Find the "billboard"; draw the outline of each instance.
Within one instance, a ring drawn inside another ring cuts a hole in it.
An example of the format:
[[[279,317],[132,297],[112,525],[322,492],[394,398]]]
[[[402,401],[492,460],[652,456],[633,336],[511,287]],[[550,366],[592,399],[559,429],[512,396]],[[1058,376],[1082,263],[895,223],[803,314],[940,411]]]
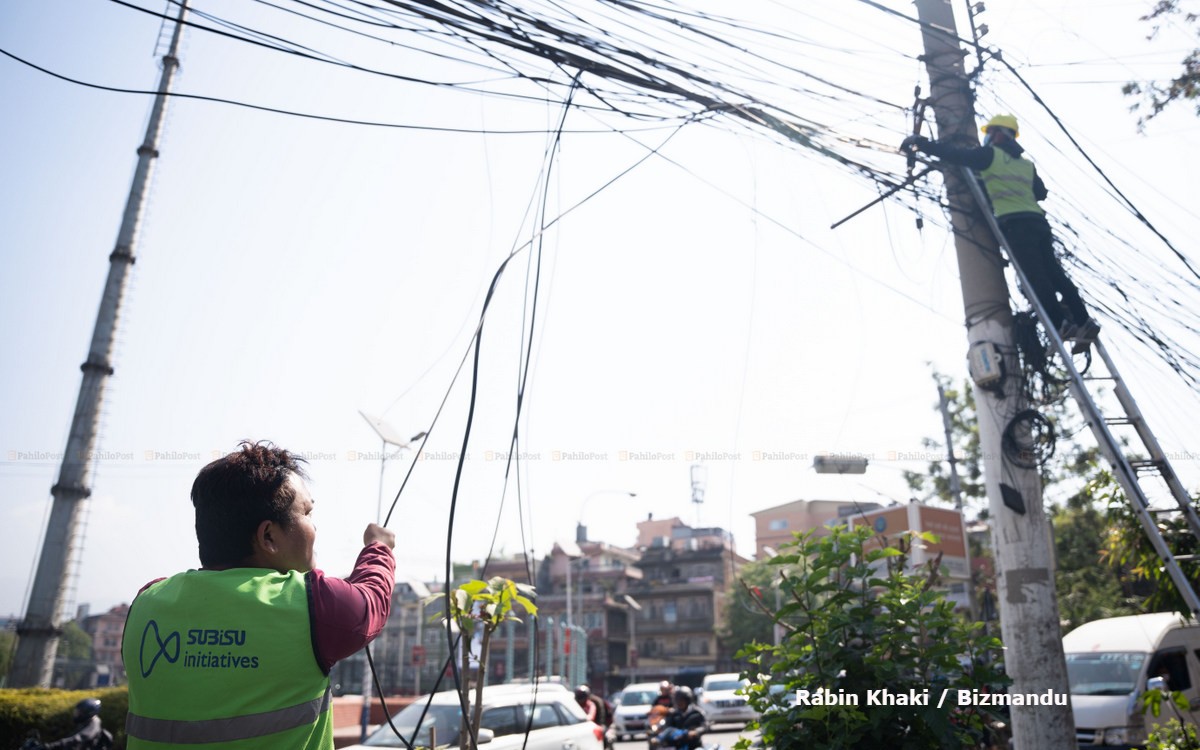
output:
[[[883,545],[893,546],[898,538],[906,531],[929,532],[939,537],[936,543],[921,543],[910,552],[910,560],[913,567],[923,564],[942,554],[941,566],[946,576],[964,579],[968,578],[969,564],[968,550],[961,511],[912,503],[905,505],[864,512],[849,519],[851,527],[869,525],[876,535],[865,545],[865,549],[876,549]]]

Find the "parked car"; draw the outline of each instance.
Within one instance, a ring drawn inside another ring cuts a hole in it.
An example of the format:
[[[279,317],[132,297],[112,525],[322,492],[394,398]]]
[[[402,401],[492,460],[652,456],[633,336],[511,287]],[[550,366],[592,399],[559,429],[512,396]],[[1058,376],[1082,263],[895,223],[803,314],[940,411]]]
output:
[[[590,721],[575,701],[571,691],[556,685],[539,685],[536,690],[531,685],[497,685],[483,688],[479,743],[486,744],[487,750],[560,750],[567,747],[576,750],[603,750],[603,729]],[[461,706],[458,694],[452,690],[421,697],[392,717],[392,723],[413,746],[431,747],[431,732],[436,731],[436,745],[457,745],[460,726]],[[351,750],[375,747],[406,747],[404,743],[386,722],[360,745],[351,746]]]
[[[612,727],[618,741],[632,739],[639,734],[646,734],[649,729],[649,715],[652,705],[659,694],[659,682],[637,683],[629,685],[610,699],[616,708]]]
[[[758,719],[759,715],[747,702],[745,695],[738,692],[749,685],[749,681],[741,678],[737,673],[708,674],[704,679],[702,696],[697,704],[710,726],[717,723],[734,722],[744,723]]]

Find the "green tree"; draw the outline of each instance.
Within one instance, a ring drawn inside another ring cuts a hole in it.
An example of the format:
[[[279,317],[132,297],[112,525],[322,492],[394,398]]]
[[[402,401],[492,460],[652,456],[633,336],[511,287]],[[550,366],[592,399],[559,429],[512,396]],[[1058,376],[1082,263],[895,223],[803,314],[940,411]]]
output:
[[[955,386],[947,376],[935,373],[935,378],[944,390],[948,404],[947,409],[951,424],[951,442],[958,464],[963,503],[986,502],[986,490],[983,479],[982,454],[980,447],[974,395],[969,381],[965,381],[959,386]],[[920,496],[934,496],[946,502],[954,502],[947,462],[943,457],[947,453],[945,443],[938,439],[925,438],[922,442],[924,447],[940,456],[935,460],[930,460],[924,473],[904,471],[903,475],[910,490]]]
[[[1194,724],[1184,717],[1184,713],[1191,710],[1190,702],[1184,693],[1177,691],[1166,691],[1156,688],[1146,690],[1142,697],[1143,713],[1150,713],[1156,719],[1160,716],[1164,703],[1171,708],[1174,716],[1165,723],[1157,723],[1148,735],[1146,746],[1146,750],[1200,750],[1200,737]]]
[[[1123,87],[1123,93],[1140,99],[1131,108],[1145,113],[1139,119],[1139,128],[1162,112],[1172,102],[1183,100],[1195,100],[1200,97],[1200,49],[1192,49],[1183,58],[1181,71],[1173,78],[1165,82],[1128,82]],[[1153,39],[1157,37],[1163,25],[1181,22],[1200,33],[1200,27],[1197,23],[1200,17],[1196,12],[1185,10],[1183,0],[1158,0],[1148,14],[1140,19],[1153,25],[1148,38]],[[1200,103],[1196,103],[1196,113],[1200,116]]]
[[[0,685],[5,684],[7,676],[11,668],[12,661],[16,646],[17,638],[15,631],[9,630],[0,630]]]
[[[765,598],[774,603],[775,595],[772,585],[775,568],[763,562],[751,562],[742,566],[727,593],[721,626],[718,635],[725,653],[735,653],[752,643],[773,643],[773,618],[770,611],[762,609],[761,602]]]
[[[1051,507],[1050,512],[1056,556],[1056,585],[1060,615],[1065,632],[1092,620],[1139,613],[1137,600],[1123,583],[1118,569],[1111,564],[1102,563],[1106,558],[1111,526],[1107,514],[1097,507],[1089,492],[1085,491],[1072,496],[1065,505]]]
[[[1057,436],[1054,454],[1038,468],[1045,487],[1064,500],[1049,503],[1056,557],[1056,583],[1061,615],[1070,629],[1094,619],[1155,610],[1154,602],[1143,602],[1134,588],[1135,569],[1155,567],[1149,564],[1157,559],[1154,555],[1135,520],[1122,518],[1121,509],[1129,510],[1123,495],[1101,468],[1098,448],[1081,443],[1079,437],[1089,434],[1071,409],[1072,401],[1060,400],[1042,407]],[[966,500],[982,504],[986,497],[979,471],[981,459],[974,399],[969,382],[953,389],[944,375],[934,375],[946,390],[953,442],[962,467],[968,468],[963,483]],[[945,461],[932,461],[926,474],[905,472],[910,488],[948,502],[952,501]],[[925,440],[927,447],[945,452],[944,442]],[[989,587],[989,582],[976,579],[976,591]],[[977,558],[983,551],[972,545],[972,555]],[[981,508],[978,516],[986,518],[986,508]]]
[[[749,702],[762,714],[759,723],[764,744],[776,750],[836,750],[867,747],[908,749],[977,747],[994,717],[978,707],[958,708],[954,690],[993,691],[1007,684],[997,665],[1002,650],[998,639],[983,635],[982,625],[963,622],[939,589],[936,562],[911,572],[906,569],[909,541],[890,548],[868,528],[836,528],[801,535],[767,563],[774,567],[786,603],[772,614],[787,633],[778,647],[758,643],[745,649],[753,674],[770,673],[770,683],[755,682],[748,688]],[[870,702],[882,694],[905,697],[900,705],[880,705]],[[819,702],[818,695],[840,697],[840,701]],[[740,739],[736,750],[747,750],[750,739]],[[913,535],[913,539],[935,542],[933,535]],[[940,701],[944,689],[950,692],[951,700]],[[787,696],[800,697],[792,706]]]
[[[78,689],[86,686],[86,682],[94,666],[91,636],[86,633],[77,621],[70,621],[63,626],[57,649],[57,656],[62,665],[61,677],[65,686],[70,689]]]
[[[531,616],[536,616],[537,609],[532,600],[537,595],[533,587],[495,576],[488,581],[470,580],[453,589],[447,598],[447,618],[459,629],[462,660],[461,669],[460,694],[463,711],[458,747],[465,749],[477,747],[482,709],[482,693],[485,681],[483,672],[487,664],[492,635],[505,621],[520,621],[516,614],[518,606]],[[475,681],[475,699],[472,713],[467,710],[470,705],[470,667],[471,645],[477,633],[481,637],[478,658],[481,670]]]
[[[1104,540],[1103,554],[1109,565],[1126,572],[1128,586],[1138,597],[1139,608],[1143,611],[1177,611],[1190,617],[1190,610],[1163,566],[1162,561],[1150,543],[1115,477],[1108,471],[1100,471],[1089,485],[1088,492],[1103,506],[1108,527]],[[1155,520],[1174,555],[1200,555],[1200,543],[1179,514],[1157,514]],[[1193,565],[1184,564],[1182,569],[1194,589],[1200,590],[1200,571]],[[1200,498],[1192,497],[1193,506],[1200,504]]]

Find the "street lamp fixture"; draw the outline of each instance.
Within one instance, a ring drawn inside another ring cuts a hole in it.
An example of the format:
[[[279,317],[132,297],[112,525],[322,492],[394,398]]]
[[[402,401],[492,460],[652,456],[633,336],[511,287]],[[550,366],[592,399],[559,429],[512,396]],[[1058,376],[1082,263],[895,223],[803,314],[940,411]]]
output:
[[[424,431],[418,433],[410,438],[405,439],[399,431],[381,417],[369,414],[360,410],[360,415],[364,418],[381,440],[381,467],[378,494],[377,511],[377,523],[382,523],[382,502],[384,473],[386,461],[397,456],[405,449],[409,448],[411,443],[424,438],[428,434]],[[398,449],[391,457],[387,453],[387,448],[390,444]]]
[[[818,474],[865,474],[868,464],[867,457],[843,456],[816,455],[813,461],[813,467]]]

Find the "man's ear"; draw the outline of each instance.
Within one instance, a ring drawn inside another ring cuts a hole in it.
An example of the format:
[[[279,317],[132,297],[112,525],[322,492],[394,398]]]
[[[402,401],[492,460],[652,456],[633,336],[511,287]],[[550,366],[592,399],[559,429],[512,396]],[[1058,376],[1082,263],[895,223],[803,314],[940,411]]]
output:
[[[278,552],[278,546],[274,536],[276,530],[275,525],[271,520],[265,520],[260,523],[256,530],[254,538],[254,546],[257,551],[261,551],[268,554],[273,554]]]

